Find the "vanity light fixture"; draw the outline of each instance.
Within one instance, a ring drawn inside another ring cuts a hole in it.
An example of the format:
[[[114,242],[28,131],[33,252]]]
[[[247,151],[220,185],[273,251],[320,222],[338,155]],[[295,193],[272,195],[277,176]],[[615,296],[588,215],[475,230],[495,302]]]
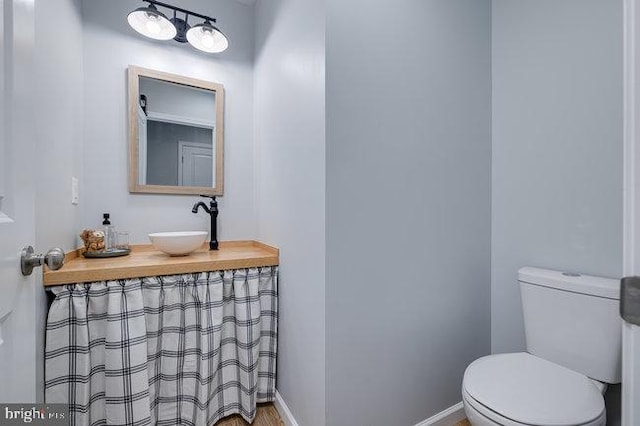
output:
[[[186,38],[191,45],[200,50],[211,53],[218,53],[227,49],[228,45],[228,40],[220,31],[220,30],[213,26],[208,19],[204,23],[196,25],[188,30],[186,34]]]
[[[176,36],[177,32],[176,28],[165,15],[159,12],[154,4],[150,3],[148,7],[141,7],[135,10],[128,15],[127,19],[130,26],[139,33],[147,37],[158,40],[168,40],[172,39]]]
[[[131,27],[139,33],[145,36],[158,40],[174,40],[181,43],[188,43],[199,50],[210,53],[220,53],[228,48],[229,42],[225,35],[213,24],[217,19],[154,0],[143,0],[149,6],[137,8],[128,15],[127,19]],[[157,9],[157,5],[173,11],[173,18],[169,19]],[[188,22],[190,15],[204,20],[204,22],[191,27]],[[184,18],[178,17],[178,13],[184,14]]]

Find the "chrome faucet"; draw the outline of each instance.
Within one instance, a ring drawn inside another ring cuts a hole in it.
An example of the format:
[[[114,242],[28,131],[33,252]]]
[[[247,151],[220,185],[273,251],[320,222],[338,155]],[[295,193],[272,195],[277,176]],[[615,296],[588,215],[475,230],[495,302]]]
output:
[[[201,207],[210,215],[211,223],[211,238],[209,244],[210,250],[218,250],[217,231],[217,224],[218,208],[216,198],[215,196],[209,197],[210,196],[201,195],[201,197],[212,198],[209,204],[209,208],[203,201],[198,202],[192,207],[192,213],[197,214],[200,207]]]

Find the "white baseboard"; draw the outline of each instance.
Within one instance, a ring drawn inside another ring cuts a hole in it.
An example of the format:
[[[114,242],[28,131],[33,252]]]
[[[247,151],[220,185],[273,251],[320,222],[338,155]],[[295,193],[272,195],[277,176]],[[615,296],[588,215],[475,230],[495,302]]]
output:
[[[292,414],[279,392],[276,389],[276,395],[274,403],[275,407],[286,426],[299,426]]]
[[[457,404],[421,422],[414,426],[452,426],[466,418],[462,402]],[[279,392],[276,389],[276,395],[274,403],[275,407],[286,426],[298,426],[298,424]]]
[[[462,402],[457,404],[425,420],[417,424],[416,426],[452,426],[466,418]]]

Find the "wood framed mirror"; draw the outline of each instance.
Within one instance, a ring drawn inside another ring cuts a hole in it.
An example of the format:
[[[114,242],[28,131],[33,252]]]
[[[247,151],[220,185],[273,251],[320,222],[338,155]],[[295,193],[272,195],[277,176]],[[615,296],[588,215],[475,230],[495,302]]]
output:
[[[129,192],[136,193],[203,195],[223,196],[224,180],[224,87],[220,84],[130,65],[128,69],[129,153]]]

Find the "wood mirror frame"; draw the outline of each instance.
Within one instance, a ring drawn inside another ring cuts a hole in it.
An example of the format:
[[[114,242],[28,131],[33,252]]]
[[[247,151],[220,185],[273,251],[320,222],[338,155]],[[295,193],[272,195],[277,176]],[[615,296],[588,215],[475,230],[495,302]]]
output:
[[[224,87],[220,84],[131,65],[128,68],[128,121],[129,131],[128,135],[129,141],[129,193],[135,193],[202,195],[219,196],[223,195],[224,181]],[[215,182],[212,187],[155,185],[141,184],[139,176],[139,141],[138,112],[140,93],[140,77],[149,78],[194,88],[207,90],[215,93],[215,109],[212,113],[215,118],[215,147],[214,151],[215,159]]]

